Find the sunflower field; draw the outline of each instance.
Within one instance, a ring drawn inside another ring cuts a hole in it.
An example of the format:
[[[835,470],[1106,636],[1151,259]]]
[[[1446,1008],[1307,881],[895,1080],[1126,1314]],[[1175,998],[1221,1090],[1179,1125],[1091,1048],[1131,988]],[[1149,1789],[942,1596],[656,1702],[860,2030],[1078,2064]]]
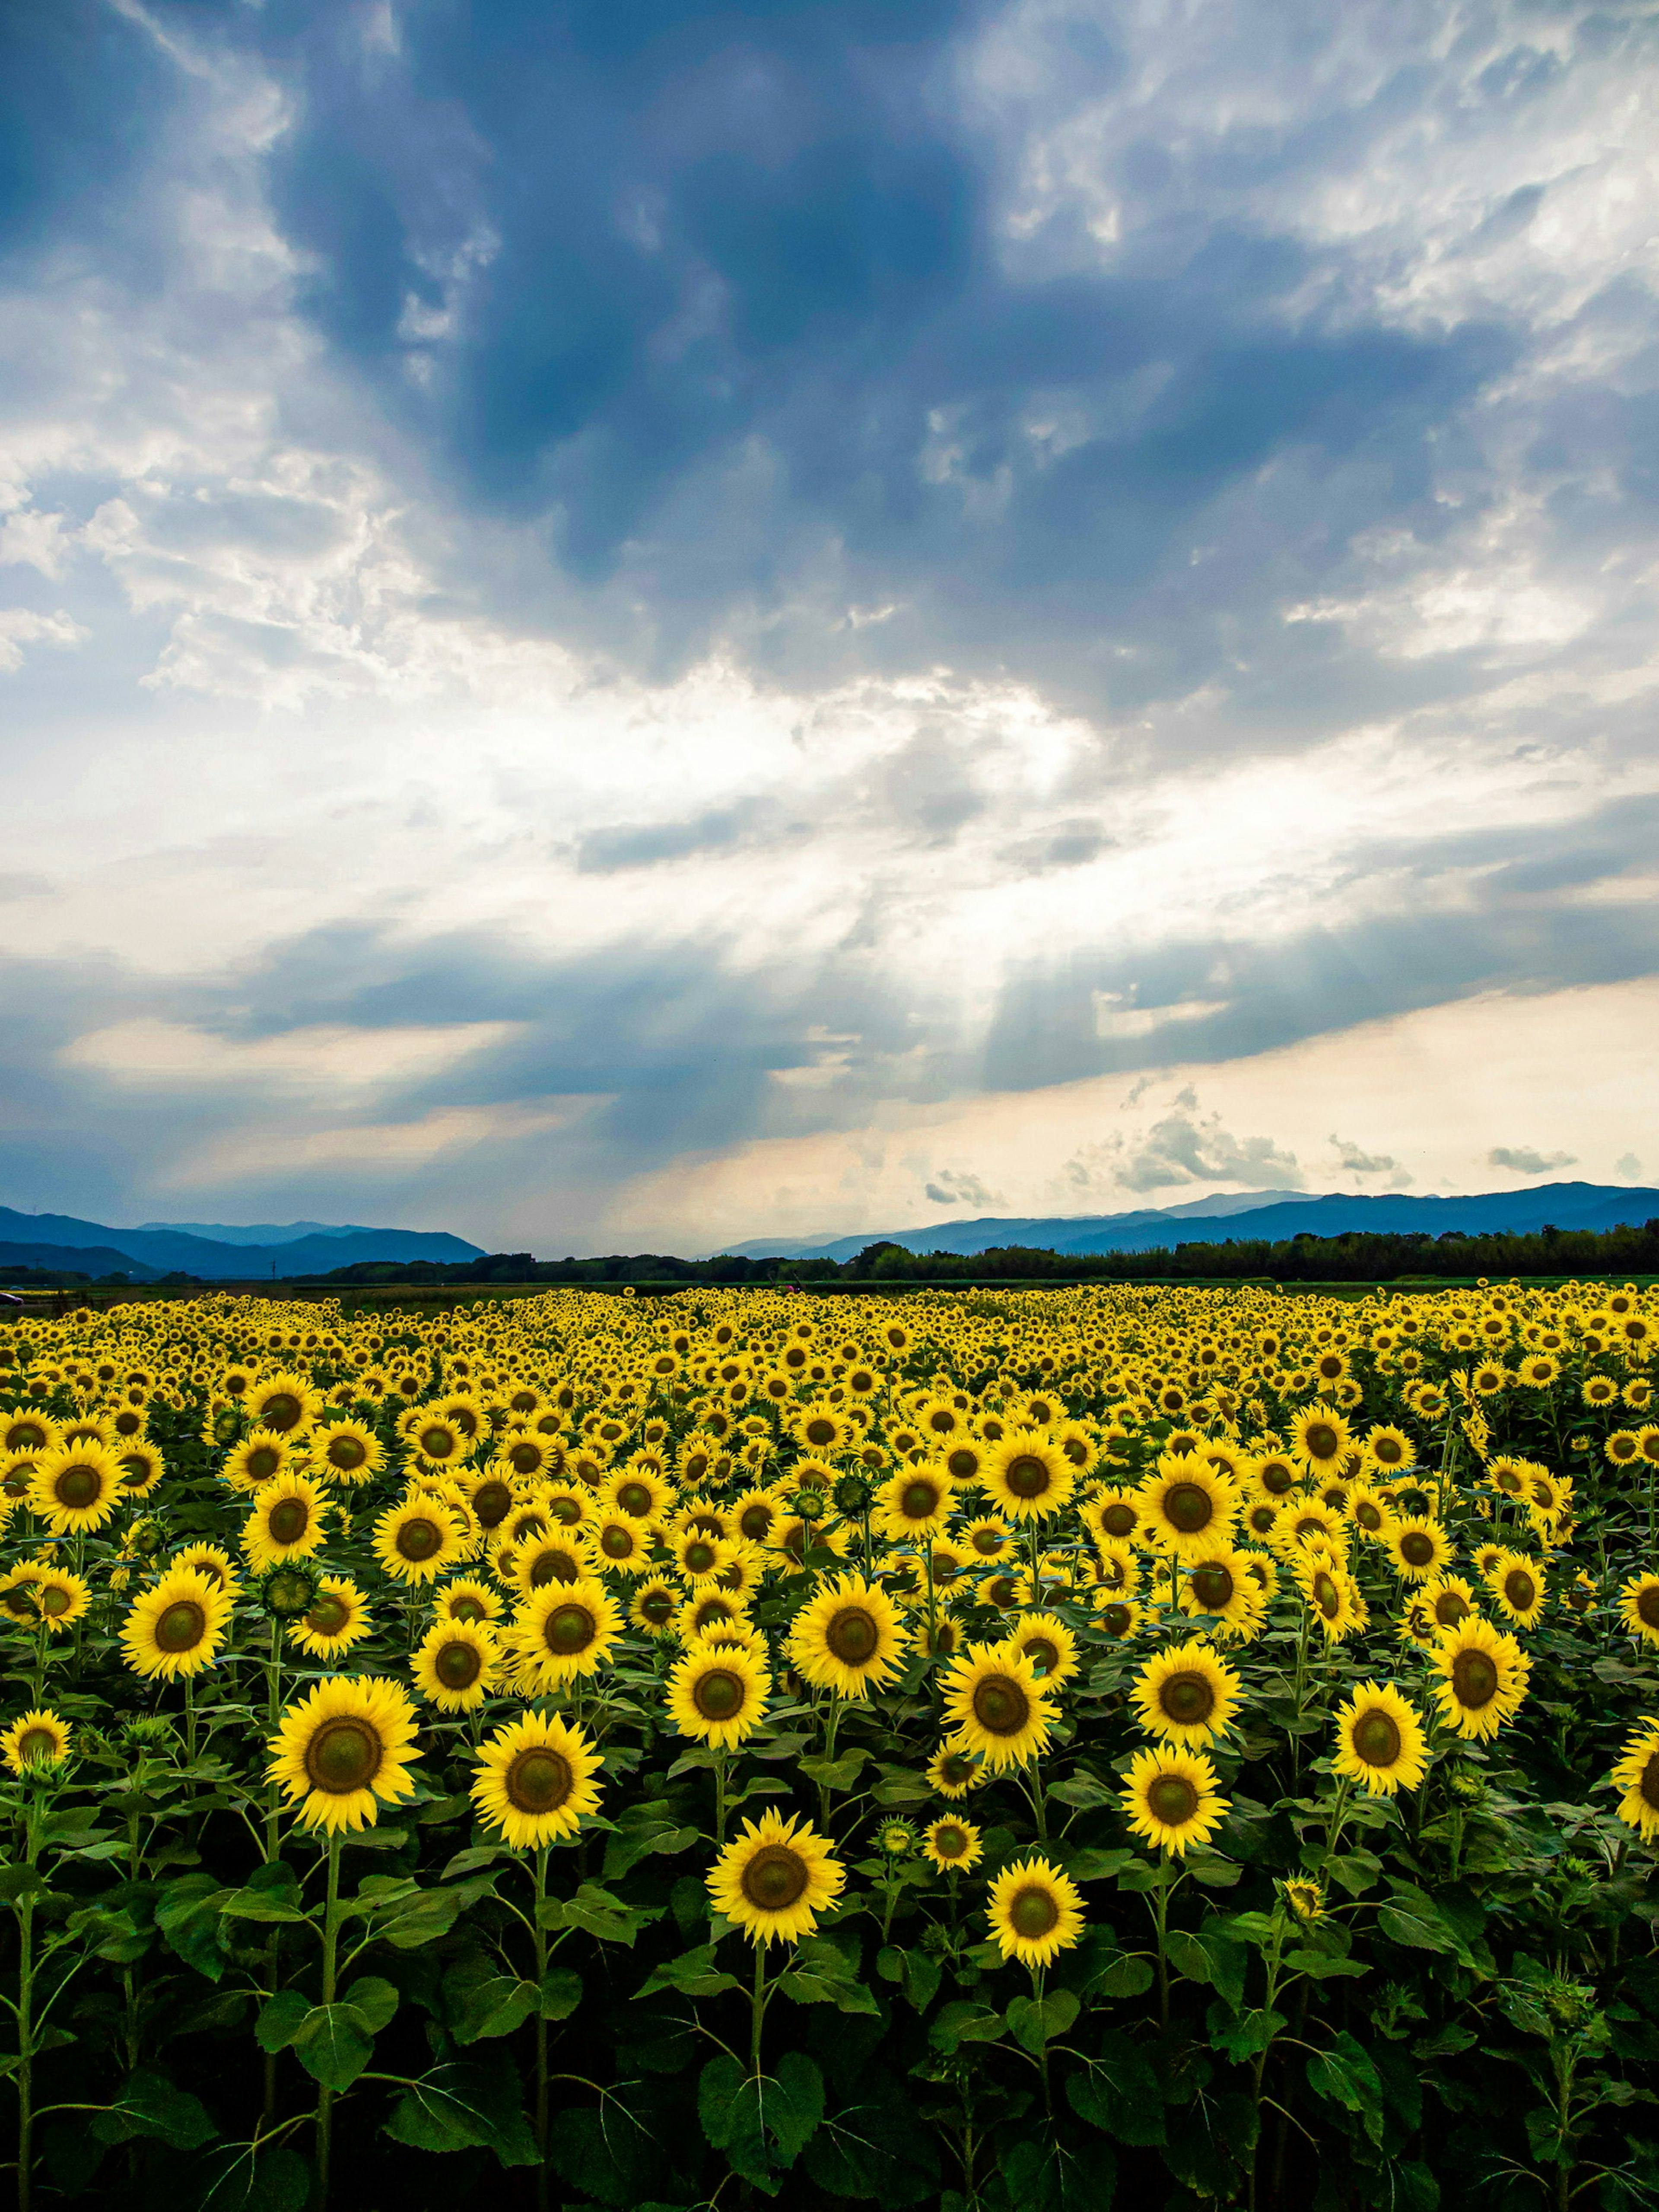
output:
[[[18,2202],[270,2212],[337,2207],[693,2208],[919,2206],[946,2212],[1107,2212],[1110,2206],[1621,2208],[1659,2203],[1659,1423],[1649,1418],[1659,1298],[1603,1285],[1322,1296],[1108,1285],[851,1299],[705,1289],[653,1300],[568,1291],[433,1315],[211,1296],[18,1322],[0,1333],[1,2117]]]

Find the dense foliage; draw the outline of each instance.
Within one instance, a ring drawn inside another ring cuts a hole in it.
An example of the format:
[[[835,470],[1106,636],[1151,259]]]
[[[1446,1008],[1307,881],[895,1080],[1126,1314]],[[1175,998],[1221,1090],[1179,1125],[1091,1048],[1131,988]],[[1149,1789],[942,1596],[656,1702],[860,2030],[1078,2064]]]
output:
[[[1260,1279],[1289,1282],[1391,1282],[1405,1278],[1623,1276],[1659,1273],[1659,1219],[1601,1231],[1542,1230],[1476,1235],[1351,1231],[1330,1237],[1306,1233],[1280,1240],[1237,1238],[1132,1252],[1078,1254],[1023,1246],[994,1247],[978,1254],[915,1253],[893,1242],[875,1243],[846,1261],[724,1255],[696,1261],[653,1253],[538,1261],[527,1253],[497,1254],[458,1263],[359,1262],[311,1280],[330,1284],[544,1282],[577,1285],[684,1282],[689,1285],[854,1282],[983,1282],[1000,1279],[1223,1280]]]
[[[1576,1285],[1285,1300],[1261,1291],[1106,1288],[860,1299],[705,1289],[650,1302],[565,1291],[452,1314],[375,1316],[222,1296],[0,1328],[5,2050],[19,2198],[297,2212],[307,2203],[696,2208],[865,2203],[972,2212],[1100,2212],[1121,2205],[1629,2207],[1658,2197],[1659,1597],[1651,1293]]]

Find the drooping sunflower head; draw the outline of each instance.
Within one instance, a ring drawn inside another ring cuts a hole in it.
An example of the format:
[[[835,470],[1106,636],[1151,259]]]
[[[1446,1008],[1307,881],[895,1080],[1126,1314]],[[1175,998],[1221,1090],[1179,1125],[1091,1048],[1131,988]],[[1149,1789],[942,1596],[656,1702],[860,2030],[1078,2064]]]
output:
[[[1325,1919],[1327,1909],[1326,1894],[1323,1886],[1316,1880],[1305,1877],[1289,1877],[1277,1883],[1286,1910],[1294,1920],[1304,1926],[1316,1926]]]
[[[1156,1847],[1182,1856],[1191,1845],[1206,1843],[1231,1810],[1231,1802],[1220,1794],[1217,1772],[1207,1756],[1161,1745],[1139,1753],[1128,1767],[1121,1801],[1132,1831]]]
[[[1359,1784],[1370,1795],[1393,1795],[1401,1789],[1416,1789],[1422,1781],[1427,1765],[1427,1738],[1417,1713],[1400,1691],[1392,1685],[1368,1681],[1357,1686],[1336,1715],[1338,1748],[1333,1762],[1335,1771]]]
[[[789,1657],[806,1680],[848,1698],[861,1698],[884,1685],[902,1665],[904,1635],[899,1611],[886,1591],[858,1573],[830,1577],[799,1614],[788,1640]]]
[[[407,1768],[418,1758],[416,1715],[408,1695],[396,1682],[374,1676],[332,1677],[322,1681],[284,1711],[277,1735],[270,1740],[270,1779],[279,1784],[307,1827],[351,1832],[377,1823],[380,1805],[399,1802],[414,1794]]]
[[[694,1647],[673,1668],[668,1680],[668,1712],[682,1734],[724,1750],[744,1741],[762,1724],[773,1685],[763,1656],[741,1644],[710,1641]]]
[[[759,1822],[745,1822],[739,1836],[726,1846],[708,1878],[708,1889],[715,1910],[743,1929],[750,1942],[765,1947],[775,1942],[793,1942],[815,1929],[817,1914],[835,1900],[845,1885],[845,1870],[829,1842],[798,1816],[786,1820],[775,1811],[768,1811]]]
[[[173,1679],[191,1676],[216,1662],[234,1608],[231,1594],[222,1583],[196,1569],[172,1567],[131,1605],[120,1632],[128,1666],[147,1678]]]
[[[1080,1940],[1085,1926],[1081,1897],[1071,1878],[1043,1857],[1024,1860],[1005,1869],[993,1883],[987,1909],[991,1934],[1004,1959],[1034,1968],[1043,1967]]]

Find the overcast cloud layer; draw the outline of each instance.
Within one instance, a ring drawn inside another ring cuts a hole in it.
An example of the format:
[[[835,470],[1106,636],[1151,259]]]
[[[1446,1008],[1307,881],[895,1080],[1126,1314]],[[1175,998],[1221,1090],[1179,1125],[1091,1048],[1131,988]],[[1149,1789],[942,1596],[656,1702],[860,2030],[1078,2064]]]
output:
[[[0,700],[9,834],[0,864],[0,1198],[101,1218],[391,1219],[552,1252],[906,1225],[944,1212],[1108,1211],[1237,1188],[1480,1189],[1560,1175],[1656,1181],[1659,627],[1659,21],[1645,5],[813,0],[12,0],[0,27]]]

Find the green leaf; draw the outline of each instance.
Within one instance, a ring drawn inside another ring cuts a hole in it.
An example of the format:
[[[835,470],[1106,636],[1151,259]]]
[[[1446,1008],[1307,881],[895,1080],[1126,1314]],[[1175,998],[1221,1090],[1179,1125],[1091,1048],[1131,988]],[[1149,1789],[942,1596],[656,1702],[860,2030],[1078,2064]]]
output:
[[[357,1977],[343,1992],[343,2002],[358,2012],[368,2033],[376,2035],[388,2025],[398,2008],[399,1993],[392,1983],[377,1976]]]
[[[793,2163],[822,2121],[824,2105],[823,2080],[814,2060],[799,2051],[784,2053],[770,2078],[763,2075],[757,2085],[757,2103],[763,2126],[775,2139],[787,2163]]]
[[[540,1993],[537,1984],[513,1975],[495,1974],[473,1983],[467,1990],[463,2003],[451,2010],[452,2031],[459,2043],[467,2044],[510,2034],[539,2008]]]
[[[1146,1992],[1156,1979],[1153,1961],[1141,1955],[1122,1954],[1098,1972],[1088,1984],[1088,1994],[1111,1999],[1130,1998]]]
[[[544,1974],[539,1989],[539,2008],[542,2018],[552,2021],[562,2021],[574,2013],[582,2000],[583,1986],[580,1975],[569,1969],[552,1967]]]
[[[798,1771],[805,1779],[821,1787],[839,1790],[849,1790],[854,1784],[860,1771],[872,1755],[862,1747],[855,1747],[832,1760],[823,1758],[803,1758],[798,1763]]]
[[[1103,2037],[1099,2058],[1086,2068],[1072,2070],[1066,2080],[1066,2095],[1079,2117],[1127,2145],[1157,2148],[1165,2142],[1164,2097],[1157,2075],[1146,2049],[1121,2031],[1111,2030]]]
[[[1382,1905],[1377,1916],[1378,1931],[1397,1944],[1441,1954],[1452,1953],[1458,1948],[1456,1939],[1429,1904],[1427,1911],[1414,1904],[1397,1901]]]
[[[606,1840],[602,1873],[605,1882],[619,1880],[643,1858],[651,1855],[674,1856],[690,1848],[698,1841],[699,1831],[694,1826],[679,1826],[659,1801],[651,1801],[628,1808]]]
[[[1311,2055],[1305,2064],[1308,2084],[1316,2095],[1358,2114],[1373,2143],[1381,2144],[1383,2124],[1383,2103],[1381,2081],[1370,2057],[1350,2033],[1340,2032],[1329,2051]]]
[[[1018,1996],[1010,2002],[1006,2015],[1008,2027],[1023,2046],[1035,2055],[1040,2053],[1047,2043],[1066,2033],[1073,2025],[1079,2011],[1079,2000],[1071,1990],[1059,1989],[1046,1993],[1042,1999]]]
[[[373,2053],[373,2037],[356,2008],[343,2002],[311,2008],[292,2039],[292,2046],[306,2071],[321,2085],[337,2092],[349,2088],[368,2063]]]
[[[714,1966],[715,1947],[711,1944],[696,1948],[655,1968],[635,1995],[639,2000],[665,1990],[691,1996],[711,1996],[740,1985],[736,1978]]]
[[[1236,2014],[1225,2003],[1217,2002],[1206,2008],[1206,2023],[1211,2046],[1235,2063],[1243,2063],[1268,2048],[1276,2034],[1287,2025],[1285,2016],[1276,2011],[1256,2008]]]
[[[312,1916],[289,1899],[285,1893],[246,1887],[230,1893],[223,1900],[220,1910],[229,1917],[260,1922],[278,1923],[305,1921]]]
[[[640,1929],[661,1915],[659,1911],[637,1911],[596,1884],[583,1882],[571,1899],[544,1899],[538,1916],[543,1928],[580,1930],[605,1942],[617,1942],[631,1948]]]
[[[488,2064],[453,2063],[436,2068],[406,2089],[383,2130],[392,2139],[416,2148],[441,2152],[487,2147],[504,2166],[532,2166],[539,2162],[535,2141],[520,2106],[518,2079],[510,2062],[497,2058]]]
[[[878,1954],[877,1971],[885,1980],[900,1984],[911,2004],[919,2011],[925,2011],[937,1994],[942,1977],[942,1965],[933,1954],[918,1948],[908,1949],[889,1945]]]
[[[1006,2026],[1002,2014],[973,2002],[956,2002],[945,2005],[930,2027],[929,2039],[936,2049],[950,2056],[964,2042],[994,2042],[1000,2039]]]
[[[1196,1934],[1181,1930],[1170,1931],[1166,1939],[1166,1953],[1170,1964],[1187,1979],[1212,1986],[1235,2008],[1243,1999],[1247,1957],[1243,1947],[1228,1939],[1219,1929],[1225,1923],[1208,1924]]]
[[[141,2069],[128,2076],[118,2101],[92,2118],[91,2131],[102,2143],[116,2143],[138,2136],[156,2138],[175,2149],[195,2149],[216,2136],[219,2130],[199,2099],[152,2069]]]
[[[1043,1794],[1048,1799],[1079,1809],[1116,1804],[1117,1794],[1091,1774],[1080,1771],[1072,1777],[1049,1785]]]
[[[255,2024],[255,2039],[263,2051],[271,2054],[291,2045],[311,2009],[309,2000],[299,1990],[286,1990],[277,1992],[261,2008]]]
[[[203,1873],[173,1876],[166,1882],[156,1911],[156,1922],[171,1949],[187,1965],[212,1981],[219,1980],[228,1960],[220,1928],[223,1899],[233,1893],[222,1887],[212,1875]]]

